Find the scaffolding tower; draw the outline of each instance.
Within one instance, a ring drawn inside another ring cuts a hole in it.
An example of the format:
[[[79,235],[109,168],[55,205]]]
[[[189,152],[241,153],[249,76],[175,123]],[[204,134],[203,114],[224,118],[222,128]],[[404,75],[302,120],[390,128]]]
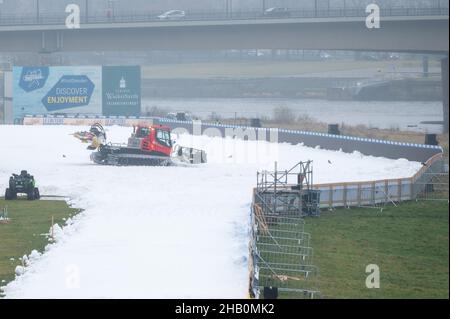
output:
[[[271,215],[279,215],[295,217],[312,216],[320,216],[320,190],[313,190],[313,171],[312,160],[305,162],[300,162],[290,169],[282,171],[278,171],[276,161],[274,171],[265,171],[257,173],[257,178],[256,199],[257,203],[261,205],[265,213]]]

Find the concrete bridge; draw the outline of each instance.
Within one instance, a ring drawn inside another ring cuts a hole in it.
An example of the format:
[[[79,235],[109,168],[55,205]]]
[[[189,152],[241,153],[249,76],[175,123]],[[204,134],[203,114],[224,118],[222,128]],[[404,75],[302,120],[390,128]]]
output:
[[[161,50],[209,50],[232,49],[295,49],[328,50],[379,51],[421,53],[443,55],[442,71],[443,77],[445,125],[448,132],[448,61],[449,39],[449,9],[417,9],[381,10],[381,27],[377,29],[368,29],[365,22],[367,14],[364,9],[353,9],[353,11],[293,12],[289,18],[267,18],[260,14],[206,15],[192,15],[180,21],[158,21],[153,15],[101,17],[82,17],[81,29],[67,29],[64,22],[66,16],[36,17],[35,19],[26,17],[12,18],[0,21],[0,52],[33,52],[46,53],[72,51],[138,51]]]
[[[46,53],[66,51],[95,51],[184,50],[255,49],[292,49],[388,51],[447,54],[449,41],[448,24],[448,9],[436,11],[381,11],[381,29],[367,29],[365,22],[367,14],[362,10],[345,12],[346,16],[340,16],[336,13],[326,15],[301,12],[288,18],[276,19],[257,16],[242,16],[236,15],[232,17],[212,16],[194,16],[178,21],[160,21],[151,16],[129,16],[109,18],[86,17],[81,20],[81,29],[66,29],[64,17],[41,17],[37,20],[25,17],[0,21],[0,52],[42,52]]]

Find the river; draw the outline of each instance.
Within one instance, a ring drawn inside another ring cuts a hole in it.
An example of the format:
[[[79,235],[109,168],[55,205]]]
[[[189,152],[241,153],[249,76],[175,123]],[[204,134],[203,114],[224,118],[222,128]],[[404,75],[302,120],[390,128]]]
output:
[[[143,99],[142,104],[144,111],[153,107],[157,107],[171,112],[182,111],[188,112],[202,119],[209,119],[213,112],[223,118],[243,117],[248,118],[272,118],[275,108],[281,106],[289,108],[297,117],[306,115],[315,120],[327,123],[335,123],[355,126],[364,125],[371,128],[392,129],[397,129],[405,131],[415,131],[427,133],[439,133],[443,130],[442,125],[430,124],[420,124],[424,121],[442,121],[443,115],[442,102],[376,102],[354,101],[343,101],[284,99],[208,99]]]

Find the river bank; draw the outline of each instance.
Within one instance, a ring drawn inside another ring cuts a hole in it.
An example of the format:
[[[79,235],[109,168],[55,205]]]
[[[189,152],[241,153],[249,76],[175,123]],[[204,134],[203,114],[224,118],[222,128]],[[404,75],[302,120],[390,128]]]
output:
[[[371,84],[364,84],[364,89],[355,90],[360,83],[364,83],[364,78],[356,77],[271,77],[267,78],[209,78],[147,79],[142,79],[142,92],[143,98],[298,98],[340,100],[404,101],[440,101],[442,94],[442,85],[439,79],[382,79]]]

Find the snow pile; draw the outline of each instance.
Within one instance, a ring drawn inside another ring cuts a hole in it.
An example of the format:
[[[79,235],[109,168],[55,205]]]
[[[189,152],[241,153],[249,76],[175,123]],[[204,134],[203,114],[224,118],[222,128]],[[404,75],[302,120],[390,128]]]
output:
[[[25,272],[25,267],[21,266],[16,266],[15,271],[16,276],[20,276],[24,274]]]
[[[72,205],[85,209],[82,213],[70,220],[67,227],[53,229],[55,240],[42,256],[34,252],[28,257],[27,268],[15,270],[21,275],[3,289],[8,298],[243,298],[247,296],[248,272],[247,263],[249,214],[252,190],[256,181],[256,170],[273,168],[273,162],[278,161],[278,168],[287,169],[301,160],[314,160],[315,183],[365,180],[411,176],[421,167],[420,163],[363,156],[357,153],[347,154],[284,144],[275,144],[198,136],[182,135],[176,138],[181,145],[205,149],[208,154],[208,164],[192,167],[118,167],[100,166],[90,163],[87,148],[69,134],[84,128],[57,126],[36,127],[0,126],[0,189],[6,189],[9,174],[26,169],[36,177],[42,195],[70,196]],[[130,128],[110,127],[107,132],[109,141],[126,142],[130,133]]]
[[[63,229],[57,224],[55,224],[50,227],[49,232],[50,240],[55,241],[59,241],[64,240],[65,236],[65,233]]]

